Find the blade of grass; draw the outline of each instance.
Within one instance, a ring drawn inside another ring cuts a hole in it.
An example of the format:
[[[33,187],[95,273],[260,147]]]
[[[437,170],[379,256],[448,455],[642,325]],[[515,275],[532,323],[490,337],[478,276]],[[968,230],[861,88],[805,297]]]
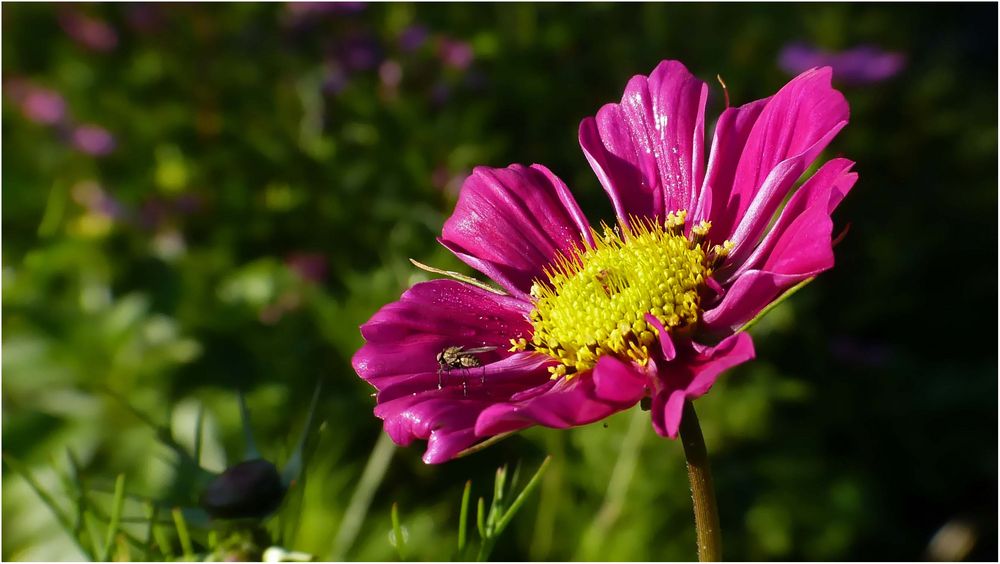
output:
[[[51,496],[41,486],[34,478],[34,476],[18,461],[6,453],[2,453],[2,460],[17,474],[21,476],[32,490],[43,502],[55,516],[57,521],[73,541],[77,547],[84,555],[93,560],[96,556],[95,554],[88,552],[80,538],[74,534],[74,528],[69,517],[64,514]]]
[[[176,530],[178,534],[178,538],[182,548],[183,559],[187,561],[192,561],[194,557],[194,553],[188,528],[182,512],[180,508],[172,508],[172,514]]]
[[[458,536],[458,556],[461,560],[466,545],[467,537],[467,526],[469,505],[471,490],[471,479],[465,485],[461,501],[460,518]]]
[[[238,390],[238,399],[241,419],[243,430],[245,446],[244,460],[250,460],[260,458],[260,454],[254,439],[252,429],[249,409],[247,405],[245,396],[242,390]]]
[[[395,446],[387,434],[381,433],[363,471],[352,496],[333,542],[329,559],[335,561],[343,561],[345,555],[354,542],[370,506],[374,494],[384,477],[395,450]]]
[[[454,458],[461,458],[480,451],[508,437],[517,433],[517,431],[510,431],[493,436],[466,449],[459,452]]]
[[[203,440],[203,430],[205,411],[204,403],[199,403],[199,405],[196,419],[192,457],[195,463],[200,466]]]
[[[548,455],[530,480],[498,522],[496,527],[494,536],[498,536],[506,527],[511,521],[516,513],[525,502],[528,496],[537,488],[544,473],[551,461],[552,457]]]
[[[477,503],[477,514],[476,518],[477,528],[481,539],[485,542],[487,535],[485,527],[485,500],[480,496]]]
[[[398,504],[394,502],[391,509],[391,516],[394,546],[401,561],[405,561],[405,540],[403,536],[402,528],[400,523],[398,511]]]
[[[150,511],[150,518],[152,534],[159,548],[164,560],[174,560],[174,555],[173,546],[163,527],[156,526],[157,518],[160,508],[159,506],[150,503],[147,507]]]
[[[286,487],[291,486],[298,478],[302,470],[304,456],[303,453],[316,410],[322,387],[322,381],[318,381],[313,394],[308,412],[299,440],[293,453],[286,463],[282,473],[282,480]]]
[[[119,525],[124,502],[125,474],[119,474],[116,479],[114,497],[109,524],[107,530],[104,543],[98,560],[103,561],[108,561],[111,555]]]

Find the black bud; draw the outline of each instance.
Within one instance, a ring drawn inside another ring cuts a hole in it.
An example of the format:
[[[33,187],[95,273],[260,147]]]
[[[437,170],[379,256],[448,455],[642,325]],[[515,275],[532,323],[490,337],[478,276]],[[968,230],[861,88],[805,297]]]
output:
[[[652,400],[648,395],[640,400],[640,409],[644,411],[649,411],[651,408],[651,404]]]
[[[270,462],[261,458],[242,462],[228,468],[206,487],[200,498],[200,506],[214,519],[258,519],[268,516],[280,506],[286,491],[276,467]]]

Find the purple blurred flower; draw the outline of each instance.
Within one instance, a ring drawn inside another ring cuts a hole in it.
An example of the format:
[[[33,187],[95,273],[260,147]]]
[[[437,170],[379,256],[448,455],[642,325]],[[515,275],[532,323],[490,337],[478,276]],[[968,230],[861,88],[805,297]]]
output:
[[[830,344],[830,350],[834,357],[841,361],[846,363],[874,368],[884,366],[892,360],[892,348],[879,343],[863,341],[849,336],[842,336],[832,340]]]
[[[58,18],[60,25],[69,37],[82,46],[96,52],[109,52],[117,46],[118,36],[115,30],[102,20],[89,16],[75,9],[67,8],[60,12]]]
[[[472,48],[467,42],[443,38],[440,43],[439,48],[439,55],[445,65],[461,70],[467,69],[472,63],[474,56]]]
[[[36,123],[47,125],[54,125],[62,121],[66,115],[66,102],[60,94],[52,90],[34,86],[27,86],[20,103],[21,109],[26,118]]]
[[[779,66],[789,74],[796,75],[806,70],[816,67],[831,66],[834,71],[834,77],[837,81],[847,84],[861,85],[881,82],[895,76],[906,66],[906,56],[898,52],[888,52],[871,45],[862,45],[848,50],[837,52],[826,51],[804,43],[798,42],[787,45],[779,55]]]
[[[363,11],[366,7],[366,3],[362,2],[290,2],[286,4],[286,11],[295,18],[302,18],[315,15],[328,14],[351,14]]]
[[[310,252],[297,252],[288,256],[285,261],[286,265],[299,276],[305,280],[317,283],[321,283],[325,279],[328,267],[326,258],[323,254]]]
[[[156,31],[162,26],[164,19],[164,12],[158,4],[145,2],[143,3],[129,4],[126,9],[125,14],[126,21],[132,29],[140,33],[151,33]]]
[[[74,147],[78,150],[86,154],[94,156],[104,156],[109,154],[115,149],[115,140],[111,133],[105,129],[99,126],[87,124],[75,128],[71,134],[71,140]]]
[[[338,64],[332,62],[327,64],[322,84],[322,91],[326,94],[338,94],[344,90],[347,86],[349,81],[348,77]]]
[[[417,24],[406,27],[399,37],[399,44],[401,49],[405,52],[413,52],[420,48],[426,42],[428,35],[428,31],[424,26]]]
[[[339,58],[347,69],[351,71],[369,70],[375,68],[380,62],[382,57],[380,47],[374,38],[370,37],[354,37],[345,40],[338,48],[338,52]]]

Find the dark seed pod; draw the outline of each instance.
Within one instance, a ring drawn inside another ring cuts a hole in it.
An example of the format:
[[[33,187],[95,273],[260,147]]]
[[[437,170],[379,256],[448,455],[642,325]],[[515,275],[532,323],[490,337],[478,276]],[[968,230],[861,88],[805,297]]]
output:
[[[261,459],[254,459],[239,463],[228,468],[205,488],[200,499],[200,506],[214,519],[258,519],[268,516],[280,506],[286,491],[276,467],[271,462]]]

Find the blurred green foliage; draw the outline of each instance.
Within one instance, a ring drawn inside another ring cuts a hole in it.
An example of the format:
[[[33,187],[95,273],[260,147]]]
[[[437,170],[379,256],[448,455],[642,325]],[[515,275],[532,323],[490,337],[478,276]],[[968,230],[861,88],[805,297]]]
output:
[[[494,559],[673,560],[694,558],[694,534],[681,446],[657,437],[638,409],[574,431],[530,430],[468,458],[429,468],[420,462],[421,448],[375,447],[380,431],[369,389],[351,370],[349,359],[361,342],[357,327],[410,284],[427,278],[407,258],[455,270],[463,266],[434,242],[464,176],[476,164],[545,163],[567,181],[591,218],[610,217],[610,208],[576,143],[577,122],[619,96],[627,79],[666,58],[680,59],[700,78],[724,77],[734,105],[771,94],[788,79],[775,61],[783,45],[798,39],[836,50],[867,42],[907,55],[903,74],[877,85],[845,87],[853,121],[827,151],[857,160],[860,181],[835,218],[852,229],[837,250],[838,265],[753,328],[759,360],[731,371],[698,406],[714,464],[726,555],[738,559],[919,559],[929,555],[964,556],[954,544],[927,550],[936,531],[947,524],[973,540],[971,558],[991,560],[997,552],[996,262],[988,258],[996,230],[997,78],[996,5],[673,5],[407,5],[159,4],[61,5],[3,4],[3,446],[68,508],[72,501],[59,486],[71,451],[93,496],[110,505],[115,475],[125,474],[130,507],[141,497],[194,507],[198,496],[150,427],[115,398],[118,394],[191,448],[196,413],[206,413],[202,465],[217,472],[243,455],[235,389],[247,390],[259,444],[267,457],[281,464],[290,455],[316,381],[325,386],[304,479],[280,514],[281,546],[325,558],[393,559],[391,507],[396,503],[409,559],[449,559],[456,553],[459,506],[465,481],[472,480],[472,499],[490,496],[493,473],[506,462],[536,468],[547,453],[553,458],[540,486],[499,540]],[[21,476],[4,467],[3,559],[60,559],[83,557]],[[80,136],[84,124],[101,127],[114,138]],[[724,102],[715,82],[708,112],[716,116]],[[351,505],[365,474],[372,491]],[[48,91],[28,110],[25,92]]]

